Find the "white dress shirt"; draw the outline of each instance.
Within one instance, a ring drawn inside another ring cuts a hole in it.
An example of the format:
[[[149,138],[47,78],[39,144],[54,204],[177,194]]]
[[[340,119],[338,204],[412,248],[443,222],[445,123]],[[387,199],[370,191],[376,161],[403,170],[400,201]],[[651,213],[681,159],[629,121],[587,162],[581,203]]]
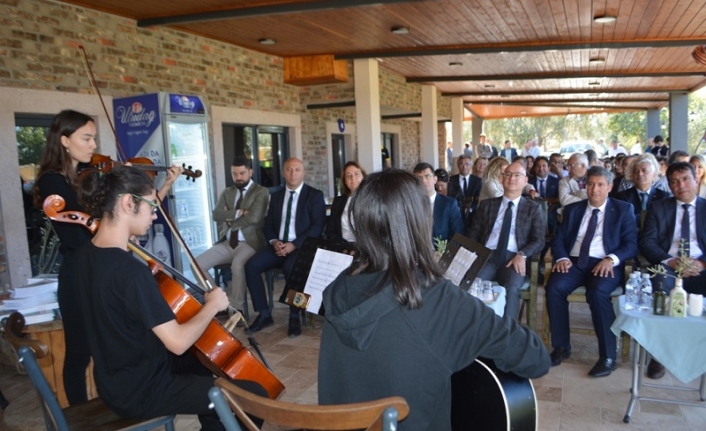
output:
[[[341,230],[343,239],[349,242],[355,242],[356,240],[352,230],[353,224],[352,219],[349,218],[349,206],[352,200],[352,196],[348,196],[341,218]]]
[[[497,217],[485,245],[491,250],[495,250],[497,247],[500,234],[506,210],[507,210],[510,199],[503,196],[501,204],[498,211]],[[508,241],[507,251],[514,252],[518,251],[517,243],[515,233],[516,220],[518,207],[521,197],[517,197],[516,199],[512,200],[513,204],[512,211],[512,221]]]
[[[689,256],[696,259],[700,258],[704,251],[700,249],[696,232],[696,198],[691,202],[689,202],[690,239],[689,244]],[[686,203],[676,199],[676,217],[672,243],[668,252],[670,256],[677,257],[681,238],[681,228],[684,211],[682,205]]]
[[[304,182],[297,189],[293,190],[295,192],[293,196],[291,214],[288,233],[288,238],[287,242],[293,242],[296,238],[296,230],[295,225],[298,201]],[[285,193],[282,211],[282,216],[279,233],[280,240],[284,241],[284,232],[286,219],[287,209],[290,193],[292,190],[287,187],[285,189]]]
[[[599,209],[597,216],[597,226],[589,250],[589,257],[601,259],[608,257],[612,259],[614,266],[620,263],[619,258],[613,254],[606,254],[603,239],[605,212],[607,201],[600,207],[594,207],[588,204],[580,225],[576,240],[569,254],[573,257],[578,257],[580,253],[581,245],[585,236],[588,225],[594,209]]]

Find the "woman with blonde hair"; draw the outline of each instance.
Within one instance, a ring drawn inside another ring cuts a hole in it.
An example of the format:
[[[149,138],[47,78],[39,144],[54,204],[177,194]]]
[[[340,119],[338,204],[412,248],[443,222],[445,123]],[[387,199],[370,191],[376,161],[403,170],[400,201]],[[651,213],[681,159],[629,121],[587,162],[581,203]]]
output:
[[[479,201],[486,199],[502,196],[504,191],[502,183],[501,176],[505,169],[510,164],[504,157],[496,157],[489,162],[487,169],[487,177],[484,181],[479,197]]]
[[[698,154],[690,157],[689,163],[693,165],[695,169],[695,174],[698,185],[698,196],[706,199],[706,158],[702,155]]]
[[[488,158],[480,157],[475,160],[472,170],[472,175],[476,176],[480,178],[485,182],[486,177],[488,162]]]

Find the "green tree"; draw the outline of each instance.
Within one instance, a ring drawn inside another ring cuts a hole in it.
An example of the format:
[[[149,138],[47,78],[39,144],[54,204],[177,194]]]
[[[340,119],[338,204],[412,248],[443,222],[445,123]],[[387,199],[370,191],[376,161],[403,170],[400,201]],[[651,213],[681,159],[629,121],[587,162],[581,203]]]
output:
[[[45,129],[40,127],[21,126],[23,127],[16,127],[16,134],[19,165],[34,164],[38,164],[46,142]]]
[[[607,140],[608,142],[615,137],[621,142],[624,147],[628,148],[637,141],[643,141],[646,134],[646,116],[644,112],[626,112],[626,113],[609,114],[606,126],[610,135]]]

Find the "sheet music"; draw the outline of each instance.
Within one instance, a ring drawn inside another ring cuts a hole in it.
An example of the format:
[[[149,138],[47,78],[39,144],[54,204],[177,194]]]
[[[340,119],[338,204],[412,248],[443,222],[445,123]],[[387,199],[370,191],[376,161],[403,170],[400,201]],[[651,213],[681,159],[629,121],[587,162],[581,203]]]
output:
[[[349,267],[353,259],[351,255],[322,249],[318,249],[314,258],[309,275],[304,288],[304,292],[312,296],[307,307],[307,311],[314,313],[318,313],[322,302],[322,294],[326,287],[343,271]]]
[[[459,247],[457,252],[444,275],[444,277],[450,280],[459,287],[465,275],[468,271],[478,256],[477,254],[463,247]]]

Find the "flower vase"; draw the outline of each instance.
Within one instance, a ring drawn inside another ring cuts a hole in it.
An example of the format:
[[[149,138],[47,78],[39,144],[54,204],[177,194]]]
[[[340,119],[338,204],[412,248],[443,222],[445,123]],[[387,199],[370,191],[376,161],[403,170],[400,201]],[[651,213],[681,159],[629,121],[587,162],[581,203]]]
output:
[[[687,313],[687,294],[683,287],[683,281],[681,278],[677,278],[675,282],[675,286],[670,293],[669,298],[669,315],[673,317],[686,317]]]

